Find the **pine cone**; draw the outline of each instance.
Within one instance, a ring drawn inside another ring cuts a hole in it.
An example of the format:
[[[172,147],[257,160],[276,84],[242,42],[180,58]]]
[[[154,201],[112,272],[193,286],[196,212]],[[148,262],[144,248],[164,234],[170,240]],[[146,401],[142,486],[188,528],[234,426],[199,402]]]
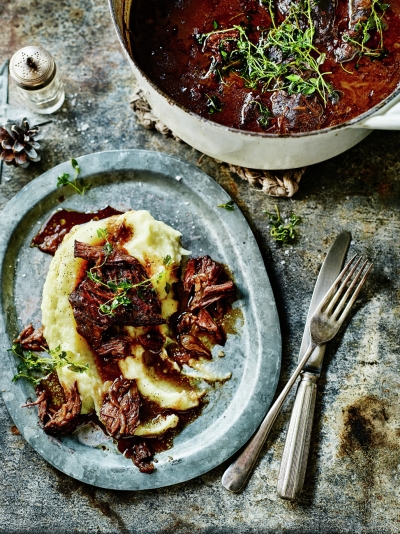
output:
[[[41,160],[39,153],[40,146],[37,141],[42,139],[43,137],[38,126],[30,127],[27,119],[24,118],[19,121],[7,120],[7,123],[0,128],[0,140],[1,146],[0,157],[6,164],[18,167],[26,168],[31,161],[36,162]]]

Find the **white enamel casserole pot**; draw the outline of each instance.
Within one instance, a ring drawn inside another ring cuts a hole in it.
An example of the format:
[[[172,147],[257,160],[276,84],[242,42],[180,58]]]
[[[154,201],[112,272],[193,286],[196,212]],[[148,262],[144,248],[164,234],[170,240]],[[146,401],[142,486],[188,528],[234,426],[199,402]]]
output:
[[[303,167],[329,159],[345,151],[358,143],[368,135],[373,129],[400,130],[400,86],[382,102],[356,118],[336,126],[312,132],[283,135],[249,132],[226,127],[199,116],[179,105],[158,88],[143,72],[133,58],[129,38],[129,22],[131,6],[134,0],[109,0],[112,17],[119,40],[133,70],[138,84],[142,89],[156,116],[172,130],[174,134],[193,147],[209,156],[228,163],[249,168],[275,170]]]

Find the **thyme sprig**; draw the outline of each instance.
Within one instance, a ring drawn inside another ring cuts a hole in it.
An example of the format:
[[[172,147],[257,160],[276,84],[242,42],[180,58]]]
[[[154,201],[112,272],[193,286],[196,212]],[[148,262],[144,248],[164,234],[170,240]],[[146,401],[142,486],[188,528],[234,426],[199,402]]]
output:
[[[100,228],[97,232],[98,237],[106,240],[103,249],[105,253],[105,257],[103,263],[99,266],[95,266],[86,272],[88,278],[92,281],[103,286],[114,293],[114,296],[99,306],[99,311],[102,315],[115,316],[115,310],[121,306],[130,306],[132,303],[128,296],[129,289],[137,289],[137,294],[139,298],[144,299],[143,290],[154,290],[152,283],[158,283],[165,274],[165,269],[138,283],[134,284],[128,280],[124,279],[104,282],[102,278],[95,272],[102,267],[113,250],[113,246],[108,239],[108,230]],[[172,257],[168,254],[163,259],[163,266],[168,267],[172,262]],[[170,284],[166,283],[165,289],[168,295],[171,288]]]
[[[51,357],[43,357],[41,353],[35,352],[28,350],[24,350],[19,343],[13,345],[10,350],[21,360],[17,367],[17,372],[12,379],[13,383],[20,379],[25,379],[29,381],[35,386],[39,385],[42,381],[46,379],[58,368],[67,365],[68,369],[74,372],[81,373],[85,372],[89,370],[89,365],[72,362],[68,359],[66,352],[61,350],[60,346],[52,350],[48,350],[42,349]]]
[[[91,271],[87,271],[87,275],[90,280],[105,287],[114,293],[114,296],[99,306],[99,311],[102,315],[115,316],[115,310],[121,306],[129,306],[133,302],[129,299],[128,294],[129,290],[136,288],[138,297],[143,300],[144,298],[143,290],[154,290],[152,283],[158,283],[165,274],[165,270],[164,270],[138,283],[134,284],[128,280],[124,279],[120,279],[115,281],[110,281],[104,282],[100,276]]]
[[[331,72],[321,72],[321,66],[325,61],[326,55],[320,52],[313,43],[315,29],[311,14],[312,0],[303,0],[291,3],[289,12],[284,20],[278,25],[271,0],[266,0],[271,20],[271,27],[266,31],[262,32],[257,42],[253,43],[249,36],[251,30],[240,25],[203,34],[196,35],[197,41],[205,48],[207,39],[212,35],[221,34],[222,38],[219,46],[219,50],[222,61],[220,66],[214,64],[213,69],[208,71],[217,72],[223,76],[233,71],[245,80],[247,87],[254,89],[259,89],[263,92],[280,90],[285,89],[289,94],[301,93],[305,96],[317,93],[326,105],[328,97],[337,98],[337,94],[325,77]],[[229,36],[223,37],[223,33],[232,32],[238,33],[235,37]],[[231,42],[235,45],[232,51],[232,46],[227,46]]]
[[[90,188],[90,184],[85,185],[81,187],[78,186],[77,180],[79,176],[81,170],[79,164],[75,159],[71,159],[71,164],[75,172],[74,178],[70,181],[70,173],[64,173],[58,177],[57,187],[68,186],[72,187],[79,195],[83,196],[86,190]]]
[[[282,218],[279,209],[277,205],[275,205],[276,214],[266,211],[266,213],[269,217],[270,229],[270,234],[272,238],[281,243],[287,243],[294,240],[297,236],[297,231],[295,228],[297,224],[301,222],[301,218],[292,213],[288,221],[284,221]]]
[[[230,200],[226,203],[217,205],[217,207],[222,208],[228,211],[233,211],[235,208],[233,200]]]
[[[371,7],[371,12],[367,20],[358,22],[353,29],[358,33],[358,37],[352,38],[349,34],[345,33],[342,37],[344,41],[359,47],[359,57],[368,56],[374,58],[380,58],[384,52],[384,45],[383,32],[385,28],[385,24],[383,20],[386,11],[390,6],[390,4],[380,2],[379,0],[372,0]],[[371,31],[375,30],[379,36],[379,43],[376,48],[372,48],[366,45],[371,38]]]

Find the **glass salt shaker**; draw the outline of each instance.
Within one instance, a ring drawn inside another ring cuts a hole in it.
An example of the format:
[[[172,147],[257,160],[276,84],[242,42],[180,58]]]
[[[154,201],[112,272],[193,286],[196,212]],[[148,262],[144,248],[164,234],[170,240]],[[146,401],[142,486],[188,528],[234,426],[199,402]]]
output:
[[[42,114],[49,114],[54,112],[60,108],[64,101],[65,95],[63,85],[58,77],[56,66],[54,59],[48,51],[41,47],[37,46],[27,46],[16,52],[11,59],[10,64],[10,75],[16,84],[19,95],[26,101],[32,111]]]

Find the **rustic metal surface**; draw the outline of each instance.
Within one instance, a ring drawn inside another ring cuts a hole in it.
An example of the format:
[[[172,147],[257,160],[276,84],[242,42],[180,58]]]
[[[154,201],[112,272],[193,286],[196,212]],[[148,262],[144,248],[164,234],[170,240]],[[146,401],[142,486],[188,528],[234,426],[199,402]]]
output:
[[[0,63],[27,43],[41,44],[53,54],[66,87],[66,103],[46,128],[47,138],[43,142],[43,161],[24,170],[4,167],[0,190],[0,210],[23,186],[48,169],[73,157],[105,149],[138,148],[166,151],[195,164],[220,183],[241,208],[257,237],[278,304],[283,339],[283,361],[279,391],[295,365],[313,287],[324,253],[340,229],[351,230],[353,237],[352,251],[366,254],[376,265],[348,327],[327,349],[320,381],[310,457],[304,490],[298,503],[285,503],[275,494],[278,471],[290,410],[290,398],[277,421],[246,492],[231,496],[219,483],[226,464],[192,481],[166,489],[141,492],[118,492],[98,489],[73,480],[51,467],[16,433],[5,407],[1,404],[0,456],[1,460],[0,532],[14,533],[178,533],[350,533],[395,533],[400,531],[400,431],[398,337],[400,283],[399,278],[400,134],[396,132],[374,132],[359,145],[341,156],[307,169],[298,192],[291,200],[275,200],[262,195],[221,165],[185,146],[137,126],[128,105],[134,81],[117,42],[105,2],[90,0],[16,2],[0,3],[2,34],[0,45]],[[298,242],[288,247],[280,247],[270,239],[266,211],[272,211],[276,202],[284,214],[292,210],[303,218]],[[10,103],[18,104],[14,88],[10,88]]]

